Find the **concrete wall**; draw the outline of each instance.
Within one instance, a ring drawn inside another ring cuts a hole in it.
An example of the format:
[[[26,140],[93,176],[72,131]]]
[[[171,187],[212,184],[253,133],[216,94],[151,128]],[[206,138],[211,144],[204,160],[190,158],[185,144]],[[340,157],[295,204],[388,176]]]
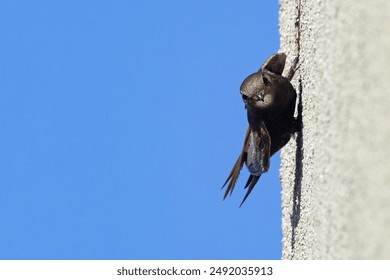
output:
[[[337,0],[298,1],[280,0],[280,19],[281,51],[286,52],[290,61],[298,54],[301,64],[292,83],[302,96],[303,133],[290,141],[282,152],[281,176],[283,187],[282,201],[283,213],[283,259],[390,259],[390,0],[369,1],[363,0]]]

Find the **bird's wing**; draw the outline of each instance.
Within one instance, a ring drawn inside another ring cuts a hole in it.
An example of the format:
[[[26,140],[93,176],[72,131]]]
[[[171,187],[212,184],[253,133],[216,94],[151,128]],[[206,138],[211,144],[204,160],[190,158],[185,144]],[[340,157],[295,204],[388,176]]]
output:
[[[242,150],[240,154],[227,179],[222,187],[222,188],[229,182],[228,186],[224,195],[224,200],[230,192],[230,196],[231,195],[233,191],[241,170],[246,159],[247,150],[249,142],[249,138],[251,131],[249,127],[248,126],[246,133]]]
[[[267,59],[267,61],[263,64],[259,70],[259,72],[262,72],[263,70],[267,70],[273,73],[278,75],[282,75],[285,66],[286,56],[284,53],[276,53]]]
[[[264,122],[260,122],[256,131],[252,131],[249,137],[250,137],[247,153],[248,153],[248,157],[246,163],[249,170],[252,174],[250,175],[246,184],[244,188],[248,188],[247,192],[240,206],[241,207],[253,189],[262,174],[268,171],[269,167],[270,156],[271,139],[267,129]]]

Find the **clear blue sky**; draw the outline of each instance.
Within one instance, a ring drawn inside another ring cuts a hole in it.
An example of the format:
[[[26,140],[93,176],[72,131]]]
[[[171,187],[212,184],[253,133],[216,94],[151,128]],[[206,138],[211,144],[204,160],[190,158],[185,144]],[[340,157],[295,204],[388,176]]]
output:
[[[281,187],[278,174],[280,162],[278,153],[272,160],[270,172],[263,177],[242,208],[238,207],[245,193],[243,189],[248,173],[245,168],[232,196],[224,202],[221,187],[240,152],[247,124],[246,115],[239,93],[239,86],[244,78],[258,69],[266,58],[279,49],[278,19],[278,1],[17,1],[1,1],[0,10],[0,259],[279,259],[281,255]]]

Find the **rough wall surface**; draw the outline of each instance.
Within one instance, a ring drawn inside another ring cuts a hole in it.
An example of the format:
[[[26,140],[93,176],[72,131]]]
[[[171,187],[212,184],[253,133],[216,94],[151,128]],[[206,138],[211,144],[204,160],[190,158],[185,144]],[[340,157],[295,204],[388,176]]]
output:
[[[280,19],[281,51],[286,52],[290,60],[298,54],[300,61],[300,66],[292,82],[302,98],[303,131],[283,149],[281,173],[283,188],[282,200],[283,214],[283,259],[390,259],[390,0],[369,1],[361,0],[312,0],[280,0]]]

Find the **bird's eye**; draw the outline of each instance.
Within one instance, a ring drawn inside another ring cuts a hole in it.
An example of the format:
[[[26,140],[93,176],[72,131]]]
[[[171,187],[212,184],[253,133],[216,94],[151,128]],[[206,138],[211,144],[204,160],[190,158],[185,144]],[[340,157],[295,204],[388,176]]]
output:
[[[262,75],[263,83],[266,85],[270,84],[270,81],[266,78],[264,74]]]

